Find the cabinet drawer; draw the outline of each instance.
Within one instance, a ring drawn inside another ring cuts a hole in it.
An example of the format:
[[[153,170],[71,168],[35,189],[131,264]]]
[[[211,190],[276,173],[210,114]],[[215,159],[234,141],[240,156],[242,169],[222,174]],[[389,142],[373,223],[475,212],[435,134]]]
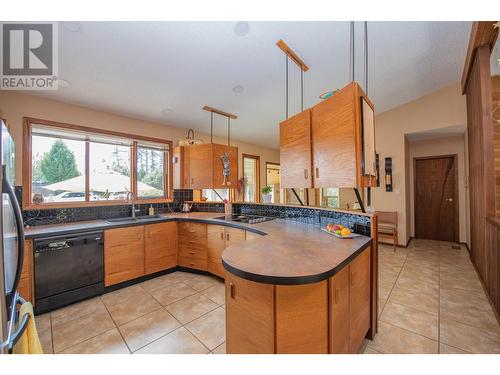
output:
[[[206,238],[207,232],[207,225],[198,223],[181,222],[181,223],[177,224],[179,225],[179,235],[180,237],[189,238],[194,238],[192,237],[201,238]]]
[[[192,247],[180,247],[179,250],[179,256],[190,257],[198,259],[207,259],[207,254],[206,249],[202,248]]]
[[[206,258],[200,259],[192,257],[179,255],[178,260],[178,265],[183,267],[201,270],[207,271],[207,262]]]

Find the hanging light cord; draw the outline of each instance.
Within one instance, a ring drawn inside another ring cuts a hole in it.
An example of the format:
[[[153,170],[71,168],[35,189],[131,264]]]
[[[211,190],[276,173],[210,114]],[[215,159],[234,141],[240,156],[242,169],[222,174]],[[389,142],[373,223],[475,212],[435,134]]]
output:
[[[365,49],[364,58],[364,82],[365,94],[368,95],[368,34],[367,21],[365,21],[364,24],[364,45]]]
[[[305,110],[304,109],[304,86],[303,71],[301,67],[301,111]]]
[[[230,117],[227,117],[228,121],[228,146],[230,146]]]
[[[286,118],[287,120],[289,115],[288,100],[288,66],[289,58],[287,53],[285,56],[285,64],[286,70],[285,68],[286,74],[286,112]]]
[[[213,143],[213,112],[210,112],[211,119],[210,120],[210,131],[211,139],[211,143]]]
[[[354,21],[350,21],[350,58],[349,73],[349,77],[350,81],[354,81],[355,74],[354,73],[354,64],[355,60],[354,53],[354,46],[355,48],[354,41]]]

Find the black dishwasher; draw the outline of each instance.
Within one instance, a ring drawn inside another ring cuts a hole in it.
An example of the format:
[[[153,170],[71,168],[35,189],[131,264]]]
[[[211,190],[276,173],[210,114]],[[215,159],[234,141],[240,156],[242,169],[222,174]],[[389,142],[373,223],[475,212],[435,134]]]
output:
[[[103,250],[103,232],[94,232],[80,233],[75,235],[59,236],[34,240],[34,248],[35,300],[35,313],[43,313],[94,296],[102,294],[104,289]]]

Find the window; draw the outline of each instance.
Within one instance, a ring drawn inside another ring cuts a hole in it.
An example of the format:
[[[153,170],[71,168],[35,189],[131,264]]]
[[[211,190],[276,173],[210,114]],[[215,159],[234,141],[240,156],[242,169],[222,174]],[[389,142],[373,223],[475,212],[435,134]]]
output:
[[[25,127],[27,137],[30,141],[25,143],[25,154],[31,157],[30,163],[31,169],[24,177],[30,180],[23,184],[28,187],[23,194],[23,204],[27,207],[44,205],[83,205],[98,202],[124,202],[129,192],[133,193],[137,200],[149,202],[153,199],[164,201],[168,198],[170,182],[169,169],[169,153],[171,142],[102,131],[95,129],[31,119],[27,119]]]
[[[280,164],[266,162],[266,186],[270,186],[272,190],[271,193],[271,203],[280,203]]]
[[[209,202],[220,202],[224,201],[224,199],[230,200],[230,196],[229,189],[203,189],[202,192],[202,196],[207,198],[208,203]]]
[[[259,179],[259,170],[260,158],[257,156],[243,154],[243,166],[244,188],[244,194],[243,198],[244,202],[259,202],[260,195],[259,188],[260,184]]]
[[[339,188],[325,188],[320,190],[322,195],[321,204],[322,207],[339,208],[340,206],[340,197]]]

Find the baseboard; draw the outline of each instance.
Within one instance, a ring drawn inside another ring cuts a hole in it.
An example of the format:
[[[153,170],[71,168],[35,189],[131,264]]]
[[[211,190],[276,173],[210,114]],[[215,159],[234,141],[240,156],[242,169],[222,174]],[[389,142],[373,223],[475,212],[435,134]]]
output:
[[[406,248],[408,247],[410,243],[413,238],[414,237],[410,237],[407,242],[406,245],[402,244],[396,244],[396,247],[401,248]],[[382,241],[379,239],[378,243],[386,245],[394,246],[392,242],[388,242]]]
[[[464,245],[468,251],[470,255],[470,249],[467,243],[465,242],[459,242],[459,244]]]

